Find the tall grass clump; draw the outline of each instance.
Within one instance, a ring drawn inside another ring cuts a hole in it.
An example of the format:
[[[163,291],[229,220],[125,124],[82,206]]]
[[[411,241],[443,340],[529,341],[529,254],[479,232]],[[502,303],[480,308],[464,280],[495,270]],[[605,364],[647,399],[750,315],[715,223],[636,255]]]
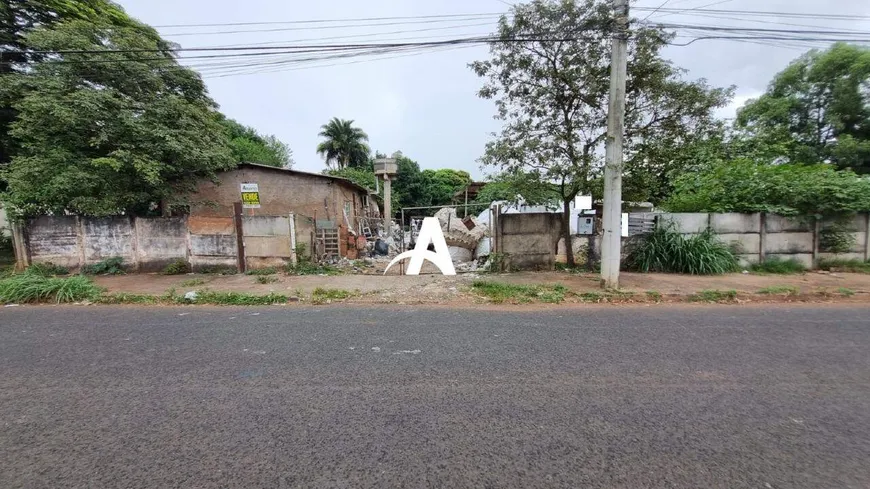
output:
[[[66,278],[54,277],[47,277],[38,273],[29,273],[25,272],[0,280],[0,303],[28,303],[51,302],[59,303],[78,302],[86,300],[95,300],[100,296],[102,289],[94,284],[90,279],[84,276],[74,276]]]
[[[629,251],[625,261],[626,269],[645,273],[652,272],[679,273],[698,275],[711,275],[732,272],[738,270],[738,260],[728,245],[719,241],[709,229],[699,234],[687,237],[676,231],[672,225],[661,225],[652,232],[641,237],[629,246]]]

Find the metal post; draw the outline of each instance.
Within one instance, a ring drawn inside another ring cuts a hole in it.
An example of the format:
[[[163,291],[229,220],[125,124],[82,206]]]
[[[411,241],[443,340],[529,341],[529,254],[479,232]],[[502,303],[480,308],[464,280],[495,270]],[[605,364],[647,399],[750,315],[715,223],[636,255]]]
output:
[[[621,253],[621,223],[623,148],[626,72],[627,68],[627,28],[629,6],[627,0],[614,0],[615,28],[612,43],[611,72],[605,161],[603,225],[601,272],[601,285],[606,288],[618,288]]]

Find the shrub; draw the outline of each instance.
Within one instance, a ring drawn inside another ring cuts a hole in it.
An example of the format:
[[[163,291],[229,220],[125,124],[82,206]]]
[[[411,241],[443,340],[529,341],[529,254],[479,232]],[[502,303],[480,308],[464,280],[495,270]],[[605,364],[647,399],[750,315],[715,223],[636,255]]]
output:
[[[254,269],[246,271],[246,275],[257,275],[259,276],[276,274],[278,270],[274,267],[266,267],[259,269]]]
[[[9,303],[23,303],[54,302],[58,303],[75,302],[86,300],[95,300],[100,296],[102,289],[93,284],[89,278],[80,275],[66,278],[50,277],[43,276],[36,273],[22,273],[0,280],[0,302]]]
[[[651,233],[642,236],[629,245],[629,250],[625,262],[626,269],[645,273],[652,272],[681,273],[701,275],[721,274],[738,270],[738,263],[734,254],[727,245],[719,241],[711,231],[707,230],[697,235],[685,237],[674,229],[673,224],[661,225]]]
[[[50,262],[45,262],[43,263],[35,263],[27,268],[27,273],[33,274],[45,277],[48,277],[60,275],[69,275],[69,270],[65,267],[57,265]]]
[[[82,267],[81,272],[86,275],[111,275],[124,274],[125,272],[123,268],[123,257],[111,257],[100,262]]]
[[[834,259],[820,259],[818,263],[818,268],[822,270],[861,273],[870,273],[870,262],[867,262],[855,259]]]
[[[178,259],[168,264],[163,270],[162,273],[165,275],[177,275],[189,273],[191,272],[191,266],[186,260],[182,259]]]
[[[766,258],[763,262],[752,264],[749,267],[751,271],[759,273],[782,274],[791,274],[802,273],[806,271],[806,267],[799,261],[795,259],[791,259],[783,260],[778,257]]]

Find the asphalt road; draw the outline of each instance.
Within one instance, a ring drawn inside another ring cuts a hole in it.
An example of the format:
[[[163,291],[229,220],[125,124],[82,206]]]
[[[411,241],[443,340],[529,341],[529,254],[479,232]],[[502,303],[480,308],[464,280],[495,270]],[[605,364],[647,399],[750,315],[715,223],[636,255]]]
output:
[[[870,307],[755,306],[603,307],[527,312],[461,311],[339,307],[313,308],[14,307],[0,309],[0,488],[277,487],[400,487],[483,488],[532,487],[861,488],[870,487]]]

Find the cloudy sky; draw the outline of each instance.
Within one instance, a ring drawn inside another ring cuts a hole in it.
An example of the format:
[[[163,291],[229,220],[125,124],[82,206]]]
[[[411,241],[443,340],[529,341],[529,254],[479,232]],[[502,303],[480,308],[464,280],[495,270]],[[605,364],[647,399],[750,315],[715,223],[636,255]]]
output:
[[[467,170],[475,177],[483,176],[477,161],[491,132],[499,130],[492,103],[475,97],[481,81],[467,68],[469,62],[487,58],[487,48],[479,46],[397,57],[394,53],[377,60],[362,58],[294,66],[252,67],[228,70],[200,60],[201,69],[211,94],[225,114],[264,133],[276,135],[293,149],[297,170],[320,171],[325,166],[315,151],[320,126],[333,117],[352,119],[369,134],[372,149],[388,153],[398,150],[418,161],[423,168],[454,168]],[[425,2],[418,0],[332,0],[328,2],[305,2],[289,0],[119,0],[129,14],[158,28],[164,37],[185,47],[322,42],[326,43],[439,40],[493,32],[496,18],[490,15],[451,21],[403,23],[349,28],[346,24],[285,24],[226,26],[231,23],[342,19],[455,14],[493,14],[509,10],[507,1],[489,0]],[[707,78],[712,85],[737,85],[735,101],[717,115],[729,118],[744,101],[761,93],[773,75],[808,48],[801,46],[769,46],[741,42],[706,40],[683,47],[668,47],[663,54],[688,71],[687,77]],[[854,0],[766,0],[669,0],[665,8],[682,9],[702,8],[783,12],[851,14],[870,17],[870,2]],[[655,13],[651,18],[663,22],[788,29],[829,29],[870,31],[870,20],[826,20],[763,17],[754,22],[738,18],[712,18],[688,11],[678,14]],[[633,7],[658,7],[664,0],[640,0]],[[634,10],[633,16],[645,18],[649,11]],[[189,24],[223,24],[209,27],[193,27]]]

